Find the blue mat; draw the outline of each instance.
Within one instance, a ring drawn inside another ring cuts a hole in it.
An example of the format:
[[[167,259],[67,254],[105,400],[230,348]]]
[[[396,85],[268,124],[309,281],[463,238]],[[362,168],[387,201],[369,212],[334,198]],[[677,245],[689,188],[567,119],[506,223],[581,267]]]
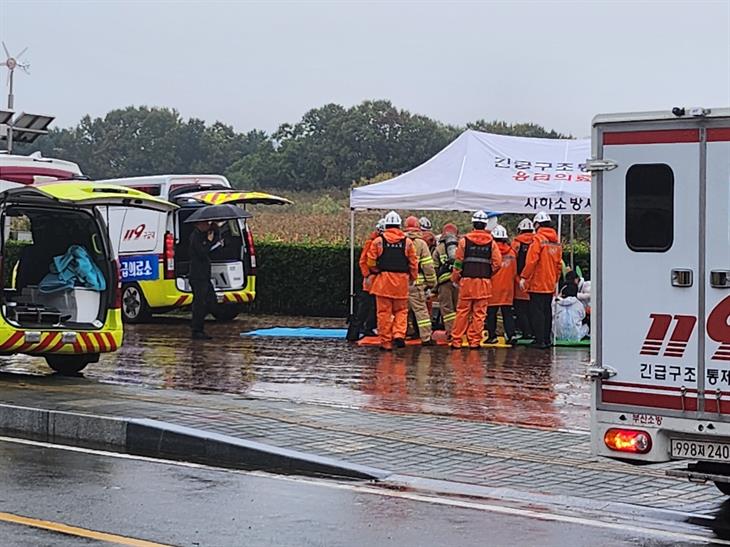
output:
[[[324,338],[333,339],[346,339],[347,329],[319,328],[300,327],[296,328],[274,327],[272,328],[260,329],[248,332],[241,333],[241,336],[254,336],[271,337],[294,338],[313,338],[320,339]]]

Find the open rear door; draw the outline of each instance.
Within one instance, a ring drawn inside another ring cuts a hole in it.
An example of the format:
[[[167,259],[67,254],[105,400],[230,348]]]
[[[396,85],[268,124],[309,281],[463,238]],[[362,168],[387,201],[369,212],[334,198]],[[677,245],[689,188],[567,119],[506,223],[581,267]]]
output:
[[[270,194],[261,192],[247,192],[230,189],[220,189],[222,190],[190,192],[184,194],[178,197],[188,200],[190,199],[213,205],[228,204],[252,204],[282,205],[293,203],[285,198]]]
[[[7,201],[36,201],[40,202],[49,200],[69,206],[98,207],[134,207],[163,212],[171,211],[177,208],[175,204],[149,195],[145,193],[128,187],[92,182],[65,182],[63,183],[51,183],[8,189],[3,193]]]
[[[700,287],[699,233],[701,145],[699,123],[691,120],[680,124],[672,119],[672,123],[657,122],[596,125],[601,159],[616,166],[603,172],[596,179],[598,216],[596,240],[597,248],[595,313],[594,336],[596,364],[610,369],[611,377],[597,382],[597,409],[635,412],[643,407],[648,414],[693,416],[698,408],[698,382],[701,374],[697,329]],[[726,216],[723,225],[727,232]]]

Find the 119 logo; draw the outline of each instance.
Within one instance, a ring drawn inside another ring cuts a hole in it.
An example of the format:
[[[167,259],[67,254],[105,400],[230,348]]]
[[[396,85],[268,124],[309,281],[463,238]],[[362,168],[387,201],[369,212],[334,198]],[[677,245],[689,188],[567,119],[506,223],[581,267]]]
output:
[[[663,353],[664,357],[682,358],[684,354],[697,322],[697,317],[688,315],[650,314],[651,324],[640,351],[640,355],[655,356],[660,354],[673,322],[674,326]],[[708,317],[707,324],[707,335],[713,340],[721,344],[712,357],[713,360],[730,361],[730,325],[728,321],[730,317],[730,295],[720,302],[712,311]]]

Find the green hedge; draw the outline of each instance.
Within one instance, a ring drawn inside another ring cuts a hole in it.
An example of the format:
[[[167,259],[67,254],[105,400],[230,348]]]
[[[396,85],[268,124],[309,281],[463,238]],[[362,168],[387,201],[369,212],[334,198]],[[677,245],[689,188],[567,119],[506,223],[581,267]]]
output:
[[[256,245],[257,261],[257,298],[247,311],[254,313],[341,317],[345,317],[349,309],[349,247],[322,243],[284,243],[262,242]],[[6,287],[24,243],[7,241],[5,252],[4,271]],[[588,246],[584,244],[575,244],[575,263],[581,267],[585,275],[589,275],[590,257]],[[356,265],[356,288],[361,285],[361,278]],[[569,264],[569,253],[566,249],[565,262]],[[360,251],[356,249],[356,261]]]
[[[261,313],[345,317],[349,309],[349,247],[340,245],[272,243],[267,242],[256,245],[258,270],[257,277],[257,298],[249,310],[254,313]],[[587,245],[575,244],[575,264],[581,267],[585,276],[590,274],[590,253]],[[359,270],[356,265],[356,289],[362,284]],[[564,256],[567,265],[570,260],[569,249]],[[355,259],[359,257],[360,250],[356,249]]]

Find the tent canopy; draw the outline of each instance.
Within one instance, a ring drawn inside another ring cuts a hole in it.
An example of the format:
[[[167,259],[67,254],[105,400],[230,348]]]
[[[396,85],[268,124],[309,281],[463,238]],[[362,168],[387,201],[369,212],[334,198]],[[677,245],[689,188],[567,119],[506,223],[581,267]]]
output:
[[[392,209],[465,211],[488,210],[510,213],[532,213],[541,210],[557,214],[590,214],[591,177],[589,172],[584,171],[586,162],[590,155],[590,139],[566,140],[504,136],[467,130],[432,158],[414,169],[387,181],[352,189],[350,197],[351,209]]]

